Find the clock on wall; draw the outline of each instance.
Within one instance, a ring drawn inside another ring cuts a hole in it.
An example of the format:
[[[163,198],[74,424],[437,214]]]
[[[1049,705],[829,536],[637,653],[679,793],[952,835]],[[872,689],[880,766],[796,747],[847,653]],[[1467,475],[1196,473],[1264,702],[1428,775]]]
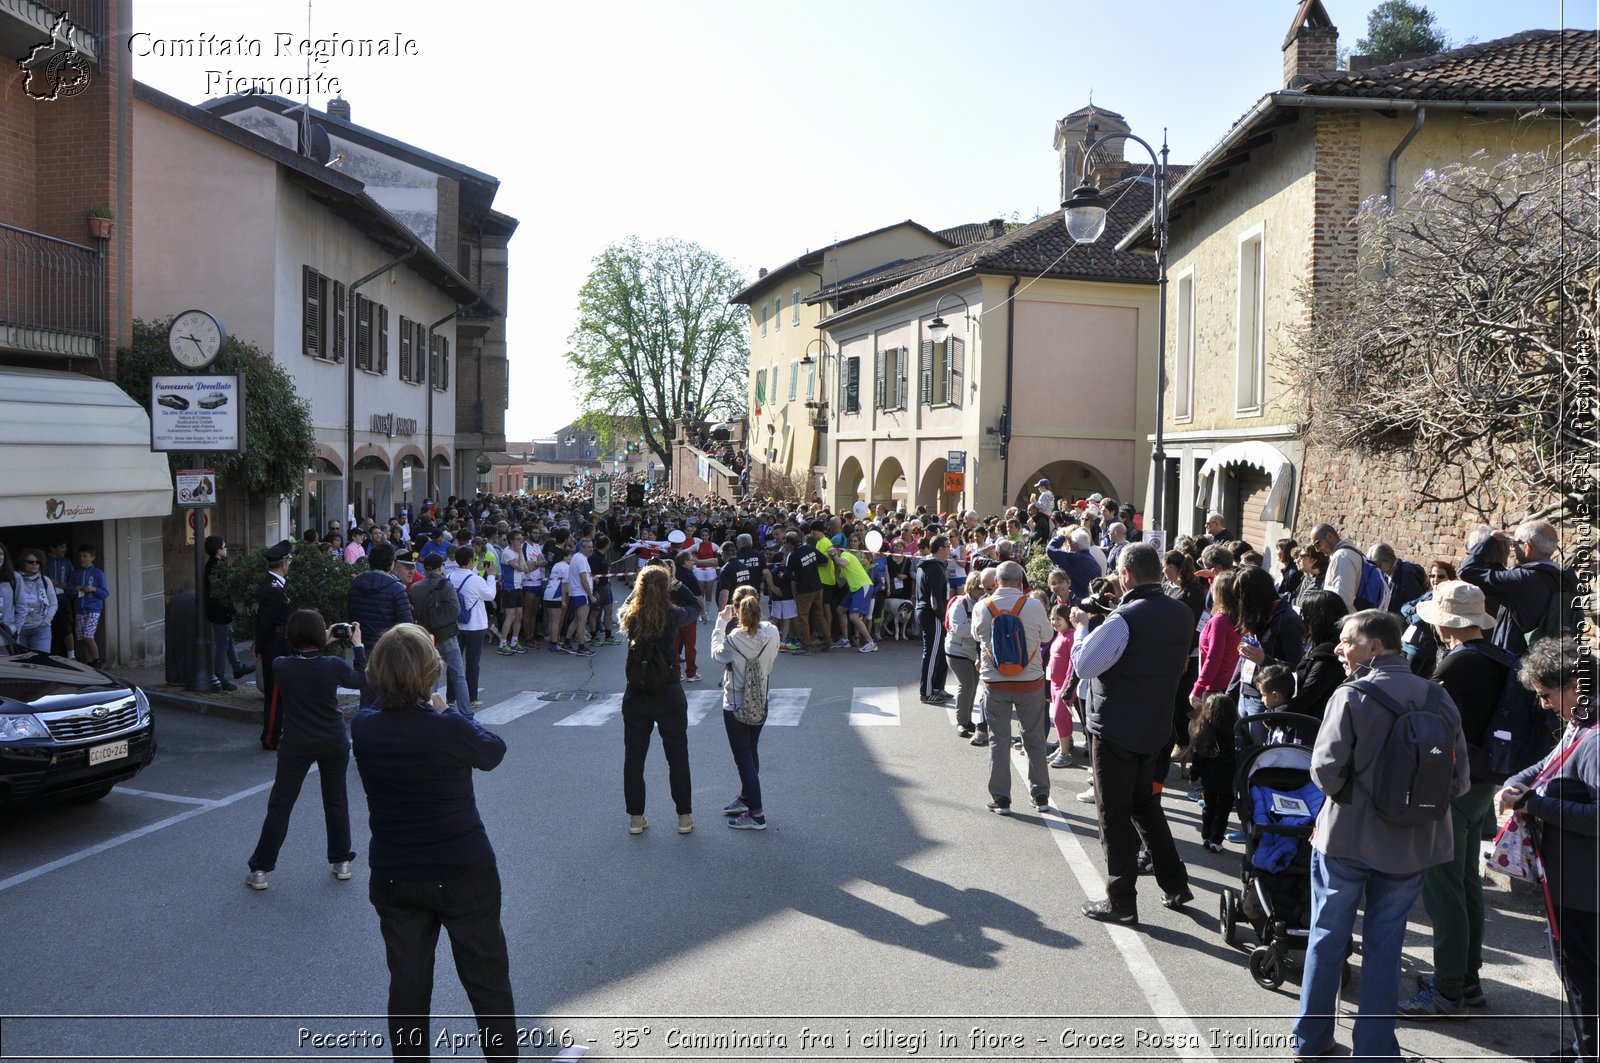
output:
[[[227,337],[225,329],[217,316],[202,310],[189,310],[180,314],[173,320],[169,333],[169,348],[175,359],[184,367],[191,370],[203,370],[213,363]]]

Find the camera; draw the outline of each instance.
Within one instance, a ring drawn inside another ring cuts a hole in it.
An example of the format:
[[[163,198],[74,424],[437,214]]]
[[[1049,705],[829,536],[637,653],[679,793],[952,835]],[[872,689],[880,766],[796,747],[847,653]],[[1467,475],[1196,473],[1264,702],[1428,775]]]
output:
[[[348,623],[335,623],[329,629],[330,636],[335,640],[349,642],[351,635],[351,625]]]

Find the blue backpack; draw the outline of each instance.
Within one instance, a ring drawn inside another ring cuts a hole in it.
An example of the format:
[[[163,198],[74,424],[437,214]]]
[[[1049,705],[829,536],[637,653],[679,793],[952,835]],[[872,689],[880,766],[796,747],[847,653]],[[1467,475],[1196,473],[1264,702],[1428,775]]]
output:
[[[1354,610],[1386,609],[1391,592],[1391,587],[1387,578],[1376,564],[1362,557],[1360,573],[1354,600]]]
[[[451,582],[456,594],[458,606],[457,627],[464,628],[471,620],[474,603],[469,602],[462,590],[467,579],[463,578],[460,583]],[[470,578],[470,572],[466,578]]]
[[[1022,674],[1026,669],[1030,656],[1027,645],[1026,634],[1019,615],[1028,600],[1028,595],[1019,595],[1014,607],[1003,612],[998,609],[991,598],[984,601],[992,620],[988,633],[989,641],[988,648],[997,670],[1003,677],[1014,677]]]

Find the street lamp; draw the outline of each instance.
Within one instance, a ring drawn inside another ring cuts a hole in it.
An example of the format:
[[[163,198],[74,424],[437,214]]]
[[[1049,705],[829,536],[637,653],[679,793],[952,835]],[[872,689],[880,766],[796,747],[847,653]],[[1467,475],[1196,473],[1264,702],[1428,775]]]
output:
[[[939,297],[934,308],[934,315],[927,327],[927,333],[932,342],[936,344],[944,342],[950,335],[951,327],[939,314],[940,307],[945,300],[950,299],[960,301],[964,312],[963,317],[965,321],[971,321],[970,308],[964,298],[956,294],[948,293]]]
[[[1157,324],[1157,386],[1154,445],[1152,455],[1153,472],[1151,528],[1157,530],[1163,527],[1163,500],[1165,477],[1163,438],[1168,267],[1168,146],[1165,128],[1159,154],[1148,142],[1130,133],[1112,132],[1084,143],[1080,184],[1063,204],[1066,229],[1076,244],[1095,243],[1104,231],[1109,204],[1088,178],[1093,150],[1111,140],[1120,139],[1137,143],[1151,155],[1154,173],[1153,231],[1157,241],[1158,289]]]

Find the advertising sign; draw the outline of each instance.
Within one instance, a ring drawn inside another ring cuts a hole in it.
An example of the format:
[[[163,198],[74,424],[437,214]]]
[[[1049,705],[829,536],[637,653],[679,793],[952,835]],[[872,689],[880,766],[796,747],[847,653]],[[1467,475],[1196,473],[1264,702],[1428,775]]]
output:
[[[187,469],[178,471],[176,478],[177,506],[184,508],[195,508],[212,507],[216,505],[217,487],[215,471],[211,469]]]
[[[197,452],[238,452],[244,450],[244,388],[240,374],[153,376],[151,382],[151,449],[158,452],[178,451]]]
[[[963,451],[947,451],[947,471],[951,473],[964,473],[964,469],[966,453]]]

